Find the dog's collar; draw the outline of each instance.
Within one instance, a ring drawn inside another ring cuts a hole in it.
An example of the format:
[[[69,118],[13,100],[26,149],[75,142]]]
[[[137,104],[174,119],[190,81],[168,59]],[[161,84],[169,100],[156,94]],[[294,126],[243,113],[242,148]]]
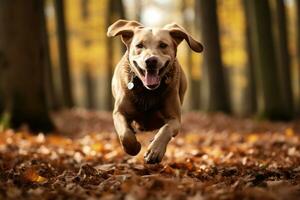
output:
[[[134,70],[130,70],[129,75],[130,73],[130,80],[127,84],[127,88],[130,90],[134,89],[135,84],[134,86],[134,79],[138,76],[132,71]]]

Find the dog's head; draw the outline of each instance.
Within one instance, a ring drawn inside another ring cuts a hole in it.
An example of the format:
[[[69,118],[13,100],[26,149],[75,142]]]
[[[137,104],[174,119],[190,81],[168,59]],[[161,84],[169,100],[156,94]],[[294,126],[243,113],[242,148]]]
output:
[[[197,52],[201,52],[203,48],[202,44],[194,39],[181,27],[175,23],[166,25],[162,28],[148,28],[135,21],[118,20],[118,21],[111,25],[108,29],[107,35],[110,37],[120,35],[124,44],[125,44],[128,50],[130,64],[132,69],[142,82],[145,87],[150,90],[153,90],[159,87],[161,79],[167,72],[173,64],[176,58],[177,46],[185,39],[191,49]]]

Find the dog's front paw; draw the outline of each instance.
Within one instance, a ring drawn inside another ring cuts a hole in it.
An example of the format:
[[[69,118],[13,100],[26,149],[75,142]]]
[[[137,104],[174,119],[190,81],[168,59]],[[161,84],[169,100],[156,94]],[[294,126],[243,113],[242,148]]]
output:
[[[161,141],[156,141],[154,140],[150,145],[147,151],[144,156],[145,161],[147,164],[151,164],[160,163],[166,151],[166,144],[159,142]]]
[[[128,131],[123,134],[119,136],[121,143],[125,152],[130,155],[133,156],[137,155],[140,152],[141,148],[141,144],[138,142],[134,133],[130,131]]]

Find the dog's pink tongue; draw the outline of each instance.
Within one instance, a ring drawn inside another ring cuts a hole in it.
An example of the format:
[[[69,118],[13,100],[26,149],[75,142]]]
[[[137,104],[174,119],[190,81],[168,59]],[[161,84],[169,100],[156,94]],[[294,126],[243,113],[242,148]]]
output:
[[[159,84],[160,80],[159,75],[155,73],[150,73],[146,71],[145,74],[145,76],[144,81],[145,85],[155,85]]]

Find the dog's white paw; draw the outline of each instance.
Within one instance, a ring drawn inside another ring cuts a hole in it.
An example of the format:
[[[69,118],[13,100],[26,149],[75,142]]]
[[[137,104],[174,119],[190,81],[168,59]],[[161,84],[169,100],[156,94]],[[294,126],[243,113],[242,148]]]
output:
[[[160,163],[163,158],[166,151],[166,147],[167,145],[159,141],[155,141],[155,139],[150,145],[147,151],[144,156],[145,161],[146,163],[151,164]]]

